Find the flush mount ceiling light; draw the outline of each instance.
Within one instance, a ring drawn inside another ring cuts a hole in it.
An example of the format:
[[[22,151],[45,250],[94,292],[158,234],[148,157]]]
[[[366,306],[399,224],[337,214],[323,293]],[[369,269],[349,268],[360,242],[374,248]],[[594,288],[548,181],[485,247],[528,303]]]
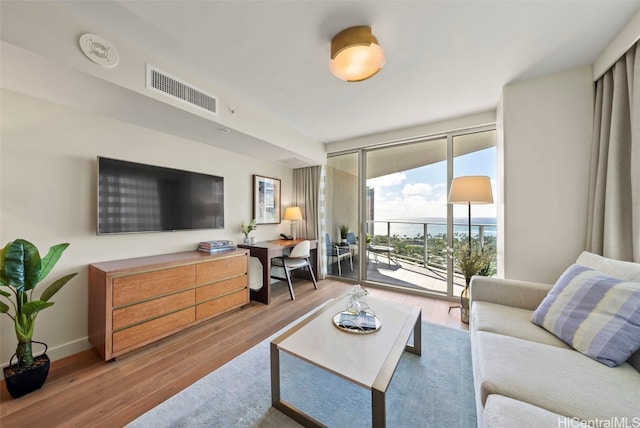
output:
[[[367,26],[355,26],[346,29],[337,34],[333,39],[331,43],[331,56],[330,67],[333,74],[340,79],[349,82],[355,82],[364,80],[371,77],[381,70],[385,62],[384,52],[371,32],[371,27]]]

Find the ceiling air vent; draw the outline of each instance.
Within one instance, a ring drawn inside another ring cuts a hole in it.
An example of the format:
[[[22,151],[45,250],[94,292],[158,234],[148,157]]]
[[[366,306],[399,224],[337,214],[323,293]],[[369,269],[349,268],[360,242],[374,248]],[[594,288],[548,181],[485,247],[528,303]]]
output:
[[[187,83],[161,70],[154,66],[147,64],[146,83],[146,87],[151,90],[184,102],[218,116],[218,99]]]

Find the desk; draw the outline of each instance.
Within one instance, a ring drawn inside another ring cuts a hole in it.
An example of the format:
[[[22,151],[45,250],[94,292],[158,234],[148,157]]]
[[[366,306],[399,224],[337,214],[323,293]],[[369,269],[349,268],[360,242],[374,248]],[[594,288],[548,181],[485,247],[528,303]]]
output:
[[[262,264],[263,270],[262,287],[258,290],[251,289],[251,299],[267,304],[270,304],[271,272],[271,258],[283,256],[285,251],[292,248],[297,244],[306,239],[298,239],[296,240],[277,240],[258,242],[252,245],[242,244],[238,244],[237,247],[250,250],[250,256],[258,258]],[[317,279],[319,279],[318,273],[317,240],[313,239],[307,239],[310,243],[311,252],[310,256],[312,268]]]

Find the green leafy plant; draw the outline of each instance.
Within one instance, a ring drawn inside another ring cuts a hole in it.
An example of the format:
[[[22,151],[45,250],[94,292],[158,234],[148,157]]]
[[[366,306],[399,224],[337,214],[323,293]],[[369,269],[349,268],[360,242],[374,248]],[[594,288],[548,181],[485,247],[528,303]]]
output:
[[[77,273],[69,274],[56,280],[47,287],[38,299],[34,298],[33,293],[36,287],[51,271],[69,244],[65,243],[55,245],[51,247],[45,257],[41,258],[37,248],[31,243],[23,239],[18,239],[7,244],[0,252],[0,295],[4,298],[0,300],[0,313],[6,313],[14,322],[16,335],[18,342],[16,353],[19,369],[27,369],[35,365],[31,347],[36,318],[39,312],[55,303],[49,300]]]
[[[470,249],[467,245],[461,245],[453,249],[448,249],[448,253],[453,259],[456,266],[465,278],[465,283],[468,286],[472,276],[480,274],[481,272],[488,273],[490,272],[490,266],[494,256],[494,251],[490,249],[482,248],[476,245],[472,245]]]
[[[349,231],[349,227],[346,225],[343,224],[339,226],[340,235],[341,239],[347,239],[347,236]]]
[[[250,223],[246,226],[243,220],[240,225],[242,233],[244,234],[245,238],[247,238],[249,233],[257,228],[256,223],[257,225],[256,219],[252,219]]]

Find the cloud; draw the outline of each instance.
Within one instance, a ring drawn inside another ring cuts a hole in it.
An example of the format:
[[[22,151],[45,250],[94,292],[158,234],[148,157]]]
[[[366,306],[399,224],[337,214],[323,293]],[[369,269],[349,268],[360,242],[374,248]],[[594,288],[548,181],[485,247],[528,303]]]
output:
[[[438,183],[433,186],[433,189],[445,189],[446,187],[446,183]]]
[[[391,186],[400,184],[406,180],[406,174],[403,172],[399,172],[391,174],[382,176],[367,180],[367,186],[370,187],[379,188]]]
[[[376,219],[395,219],[410,218],[433,217],[441,217],[446,216],[446,205],[442,205],[435,201],[431,201],[421,198],[403,198],[392,201],[388,201],[384,206],[376,206]]]
[[[378,220],[415,218],[430,217],[446,217],[447,207],[447,199],[445,194],[441,192],[426,194],[423,191],[416,194],[408,194],[404,192],[401,194],[376,194],[375,205],[375,218]],[[421,188],[418,186],[412,188],[409,192]]]
[[[400,219],[430,217],[445,217],[447,208],[446,183],[436,183],[432,184],[423,182],[411,183],[406,183],[401,190],[395,190],[384,187],[405,183],[407,179],[404,173],[397,173],[367,181],[370,188],[375,185],[375,219]]]
[[[431,195],[433,192],[433,186],[427,183],[417,183],[413,184],[409,184],[405,185],[401,192],[404,195],[418,195],[422,196],[427,195]]]
[[[448,204],[447,200],[446,183],[440,182],[431,184],[424,182],[410,183],[408,178],[404,173],[400,172],[368,180],[367,185],[375,189],[375,220],[412,219],[430,217],[446,217]],[[472,210],[473,217],[496,217],[496,207],[494,203],[490,205],[473,205]],[[454,217],[466,217],[468,213],[468,208],[466,204],[453,204]],[[388,187],[405,184],[401,189]]]

